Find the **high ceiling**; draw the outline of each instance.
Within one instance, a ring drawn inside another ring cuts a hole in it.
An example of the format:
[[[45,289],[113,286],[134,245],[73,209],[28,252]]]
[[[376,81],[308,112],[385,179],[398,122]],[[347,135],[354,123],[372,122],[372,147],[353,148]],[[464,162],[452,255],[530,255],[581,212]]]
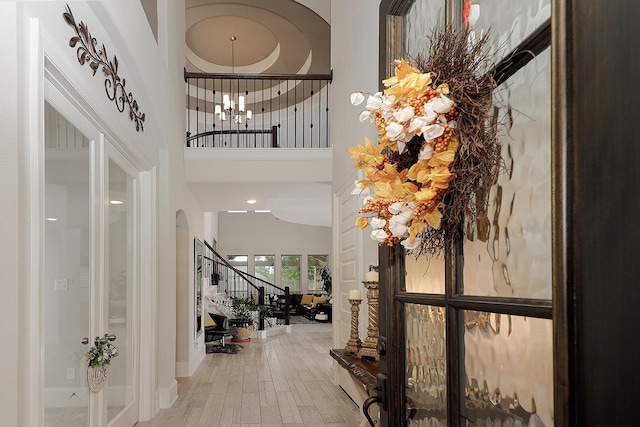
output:
[[[330,72],[330,45],[329,2],[322,0],[186,0],[186,70],[190,72],[221,73],[326,74]],[[274,216],[286,221],[303,224],[331,226],[331,198],[330,183],[270,182],[268,186],[263,182],[227,182],[222,183],[193,182],[188,185],[206,212],[214,206],[221,210],[236,209],[253,209],[245,203],[249,199],[257,199],[259,209],[271,209]],[[233,65],[231,36],[237,38],[233,43]]]
[[[298,2],[291,0],[186,0],[186,71],[198,72],[219,73],[232,72],[232,46],[231,37],[236,37],[234,44],[235,73],[321,74],[330,72],[330,26],[320,15]]]

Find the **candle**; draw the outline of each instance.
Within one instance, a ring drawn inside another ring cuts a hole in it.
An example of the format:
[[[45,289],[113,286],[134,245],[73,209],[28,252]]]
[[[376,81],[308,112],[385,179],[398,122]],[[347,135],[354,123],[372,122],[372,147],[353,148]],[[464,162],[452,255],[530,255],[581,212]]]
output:
[[[368,271],[365,276],[365,281],[370,282],[378,282],[379,276],[377,271]]]
[[[358,289],[353,289],[349,291],[349,299],[352,300],[361,300],[362,298],[362,294],[360,290]]]

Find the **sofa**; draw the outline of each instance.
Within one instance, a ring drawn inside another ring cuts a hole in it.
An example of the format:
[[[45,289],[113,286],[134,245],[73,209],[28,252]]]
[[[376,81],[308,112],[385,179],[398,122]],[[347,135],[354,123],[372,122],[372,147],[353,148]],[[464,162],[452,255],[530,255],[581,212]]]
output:
[[[332,308],[330,301],[330,297],[319,295],[306,294],[302,296],[299,306],[298,304],[298,313],[308,319],[315,320],[316,314],[319,313],[327,314],[328,318],[322,315],[322,321],[330,321]]]

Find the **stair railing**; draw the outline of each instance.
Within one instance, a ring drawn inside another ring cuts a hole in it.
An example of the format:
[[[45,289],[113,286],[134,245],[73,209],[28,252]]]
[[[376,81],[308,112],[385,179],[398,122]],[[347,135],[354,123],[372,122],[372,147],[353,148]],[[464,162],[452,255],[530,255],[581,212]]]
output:
[[[289,287],[280,287],[263,279],[242,271],[238,269],[234,266],[205,241],[204,244],[211,252],[214,264],[211,282],[212,285],[217,285],[219,289],[231,297],[243,297],[250,298],[254,295],[258,296],[258,305],[273,310],[274,306],[277,308],[277,299],[267,304],[265,298],[267,294],[283,295],[285,302],[282,313],[275,313],[283,316],[285,325],[290,325],[290,291]],[[265,314],[266,310],[259,310],[259,330],[264,330]]]

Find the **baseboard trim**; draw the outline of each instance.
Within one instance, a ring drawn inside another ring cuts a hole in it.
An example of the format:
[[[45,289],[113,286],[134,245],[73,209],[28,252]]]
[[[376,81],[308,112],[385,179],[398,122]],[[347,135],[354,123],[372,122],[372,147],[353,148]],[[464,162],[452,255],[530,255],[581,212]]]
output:
[[[174,379],[172,383],[169,387],[159,389],[159,404],[161,409],[170,408],[174,404],[178,397],[177,390],[177,381]]]

